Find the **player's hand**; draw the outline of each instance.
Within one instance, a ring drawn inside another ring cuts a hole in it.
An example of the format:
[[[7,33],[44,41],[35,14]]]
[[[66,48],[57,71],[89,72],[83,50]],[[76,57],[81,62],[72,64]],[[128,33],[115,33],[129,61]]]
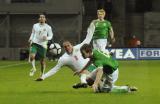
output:
[[[98,86],[97,84],[93,84],[92,87],[93,91],[96,92],[97,92]]]

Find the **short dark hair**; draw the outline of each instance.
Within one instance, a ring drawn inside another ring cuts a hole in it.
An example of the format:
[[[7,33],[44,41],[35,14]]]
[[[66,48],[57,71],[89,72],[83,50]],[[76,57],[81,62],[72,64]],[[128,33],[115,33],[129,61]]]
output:
[[[92,52],[92,46],[89,44],[85,44],[80,48],[81,54],[83,50],[88,53],[88,52]]]

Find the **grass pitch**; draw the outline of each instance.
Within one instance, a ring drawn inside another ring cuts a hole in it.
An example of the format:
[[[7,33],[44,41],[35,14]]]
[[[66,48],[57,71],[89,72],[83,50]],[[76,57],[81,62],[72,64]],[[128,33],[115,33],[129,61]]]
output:
[[[83,89],[79,89],[77,90],[72,88],[72,85],[77,82],[79,82],[79,78],[74,76],[72,71],[68,67],[64,67],[58,72],[55,75],[48,78],[41,82],[33,81],[38,77],[40,70],[37,70],[35,76],[29,78],[29,72],[31,65],[24,61],[0,61],[0,104],[159,104],[160,100],[160,84],[159,82],[160,78],[159,74],[160,74],[160,60],[150,61],[119,61],[120,65],[119,72],[119,78],[115,85],[124,85],[129,84],[138,87],[138,92],[132,93],[101,93],[97,94],[93,93],[91,88]],[[47,62],[47,69],[46,71],[53,67],[57,62]],[[38,69],[40,68],[39,63],[37,63]]]

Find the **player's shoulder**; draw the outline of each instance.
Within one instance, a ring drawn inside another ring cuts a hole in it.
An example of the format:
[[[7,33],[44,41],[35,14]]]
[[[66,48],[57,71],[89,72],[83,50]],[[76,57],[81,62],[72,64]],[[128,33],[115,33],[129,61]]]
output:
[[[94,21],[93,19],[91,23],[96,24],[94,23],[98,22],[98,19],[94,19]]]
[[[66,52],[59,58],[63,59],[68,57],[69,56]]]
[[[98,51],[100,50],[95,49],[93,49],[93,54],[96,55],[102,52]]]
[[[63,59],[67,56],[65,52],[59,59],[59,61],[65,60]]]
[[[45,25],[47,28],[51,28],[51,26],[49,24],[45,23]]]
[[[39,25],[39,23],[35,23],[34,25]]]
[[[112,23],[108,20],[104,20],[107,24],[111,24]]]
[[[39,26],[39,23],[37,23],[33,24],[34,28],[36,26]]]
[[[94,52],[92,53],[98,52],[98,50],[96,49],[91,50]]]
[[[80,50],[81,44],[78,44],[72,47],[76,50]]]

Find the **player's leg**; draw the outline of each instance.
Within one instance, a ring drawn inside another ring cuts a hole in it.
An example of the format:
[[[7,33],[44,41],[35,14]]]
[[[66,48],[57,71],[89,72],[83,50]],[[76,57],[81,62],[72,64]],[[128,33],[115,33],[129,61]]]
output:
[[[118,77],[118,73],[119,73],[118,69],[116,70],[112,73],[113,74],[107,75],[104,77],[107,79],[104,80],[104,84],[102,88],[102,92],[112,92],[121,93],[125,93],[133,91],[137,91],[137,88],[135,87],[127,86],[129,85],[123,86],[115,86],[115,82],[117,81]]]
[[[85,70],[80,74],[80,81],[82,82],[74,84],[72,87],[76,89],[81,88],[87,88],[88,85],[87,84],[86,77],[87,79],[87,74],[89,74],[89,71]]]
[[[31,63],[32,67],[31,71],[30,69],[30,74],[28,75],[33,76],[36,71],[35,61],[35,57],[36,55],[37,49],[36,45],[32,44],[30,48],[30,52],[29,57],[31,59],[29,59]]]
[[[39,55],[41,67],[41,72],[40,76],[42,76],[44,74],[46,67],[46,62],[45,61],[47,50],[41,46],[38,46],[38,51],[37,52]]]
[[[87,84],[86,77],[87,79],[87,74],[88,74],[90,73],[86,70],[85,70],[80,74],[80,79],[82,84],[83,83]]]
[[[46,68],[46,66],[45,59],[43,58],[41,59],[40,60],[41,68],[41,72],[40,76],[42,76],[43,75]]]
[[[106,93],[111,92],[117,92],[115,91],[120,92],[127,92],[128,91],[128,87],[124,86],[116,86],[114,85],[118,78],[118,73],[119,73],[118,69],[116,70],[111,74],[106,74],[105,72],[104,77],[104,84],[101,89],[103,93],[104,92],[108,92]]]
[[[91,86],[94,82],[96,75],[97,71],[95,70],[93,71],[87,75],[86,79],[87,85]],[[73,88],[77,88],[75,89],[80,88],[85,88],[86,84],[85,85],[82,83],[78,83],[74,85],[73,84]]]
[[[85,70],[81,73],[80,78],[81,82],[73,85],[73,88],[77,88],[75,89],[82,88],[87,88],[88,82],[87,81],[87,77],[92,71],[96,69],[96,67],[95,66],[91,64],[91,65],[87,67],[87,70]]]
[[[113,87],[111,91],[112,92],[119,92],[123,93],[128,92],[137,91],[138,89],[136,87],[127,85],[123,86],[115,86],[115,82],[117,81],[118,77],[119,70],[118,69],[112,74],[113,80]]]

